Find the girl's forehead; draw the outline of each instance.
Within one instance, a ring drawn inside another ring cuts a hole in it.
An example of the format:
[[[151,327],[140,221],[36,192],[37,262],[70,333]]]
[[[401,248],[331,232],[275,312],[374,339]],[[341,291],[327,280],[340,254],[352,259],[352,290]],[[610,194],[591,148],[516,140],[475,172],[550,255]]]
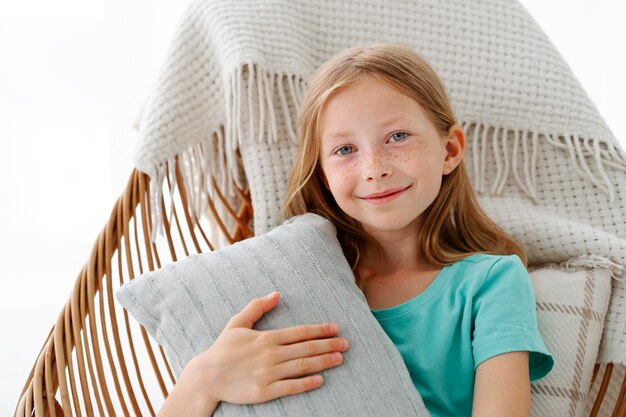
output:
[[[339,110],[344,109],[346,104],[352,104],[356,108],[363,107],[358,104],[363,104],[364,100],[370,100],[367,105],[376,104],[376,100],[390,100],[394,102],[399,102],[409,103],[412,108],[419,108],[421,114],[424,110],[421,105],[415,97],[411,87],[402,88],[386,80],[376,76],[368,75],[364,75],[355,81],[331,90],[327,97],[323,101],[320,111],[320,119],[323,119],[328,113],[329,107],[337,106],[336,102],[342,102]]]
[[[385,81],[370,77],[374,79],[362,79],[357,83],[342,87],[330,94],[320,110],[318,126],[320,130],[336,130],[336,126],[343,126],[351,122],[360,121],[385,125],[391,124],[395,121],[422,120],[428,117],[427,112],[419,102],[414,98]]]
[[[367,87],[374,85],[379,85],[384,86],[390,88],[396,88],[392,83],[378,76],[370,74],[364,74],[356,78],[351,80],[347,82],[341,82],[337,85],[332,88],[328,100],[338,95],[347,91],[351,91],[358,90],[363,91],[367,90]]]

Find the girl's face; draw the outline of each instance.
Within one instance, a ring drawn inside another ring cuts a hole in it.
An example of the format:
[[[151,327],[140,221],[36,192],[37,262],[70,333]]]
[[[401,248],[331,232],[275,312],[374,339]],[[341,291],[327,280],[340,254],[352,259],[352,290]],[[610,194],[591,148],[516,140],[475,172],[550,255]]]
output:
[[[451,134],[450,138],[442,137],[419,104],[380,79],[367,75],[353,85],[339,90],[330,97],[322,114],[321,149],[320,160],[325,182],[340,208],[347,214],[361,223],[365,231],[375,236],[385,232],[407,231],[411,233],[417,233],[421,215],[434,200],[440,190],[442,176],[452,171],[460,161],[460,157],[450,156],[459,150],[449,150],[448,140],[460,140],[456,134]]]

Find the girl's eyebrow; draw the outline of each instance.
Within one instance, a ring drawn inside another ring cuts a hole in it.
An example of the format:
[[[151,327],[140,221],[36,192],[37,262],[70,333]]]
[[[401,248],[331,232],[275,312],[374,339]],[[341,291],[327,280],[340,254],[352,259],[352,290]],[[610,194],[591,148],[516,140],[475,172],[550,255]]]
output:
[[[336,132],[332,132],[326,135],[324,135],[324,138],[341,138],[348,137],[352,135],[352,132],[348,131],[340,131]],[[382,127],[386,127],[391,125],[403,119],[409,120],[410,119],[404,116],[399,116],[391,119],[381,124]]]

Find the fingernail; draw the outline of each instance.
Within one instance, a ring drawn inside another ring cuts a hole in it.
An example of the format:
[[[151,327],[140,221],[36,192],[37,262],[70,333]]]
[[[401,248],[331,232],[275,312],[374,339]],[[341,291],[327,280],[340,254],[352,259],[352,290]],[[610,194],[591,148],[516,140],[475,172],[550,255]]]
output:
[[[273,297],[277,292],[278,291],[273,291],[273,292],[266,296],[267,299],[268,297],[268,299]]]
[[[339,328],[337,324],[331,324],[330,328],[332,332],[338,332],[339,330]]]

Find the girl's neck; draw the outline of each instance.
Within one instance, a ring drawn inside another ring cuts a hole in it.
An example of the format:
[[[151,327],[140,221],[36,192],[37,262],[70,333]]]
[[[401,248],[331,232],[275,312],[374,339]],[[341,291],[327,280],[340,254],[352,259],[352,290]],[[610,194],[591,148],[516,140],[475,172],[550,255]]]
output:
[[[376,240],[382,248],[382,257],[378,257],[373,248],[366,248],[359,261],[359,268],[365,275],[390,276],[395,274],[407,272],[424,271],[432,269],[420,260],[418,254],[418,233],[403,234],[391,233],[382,234],[369,232]]]

